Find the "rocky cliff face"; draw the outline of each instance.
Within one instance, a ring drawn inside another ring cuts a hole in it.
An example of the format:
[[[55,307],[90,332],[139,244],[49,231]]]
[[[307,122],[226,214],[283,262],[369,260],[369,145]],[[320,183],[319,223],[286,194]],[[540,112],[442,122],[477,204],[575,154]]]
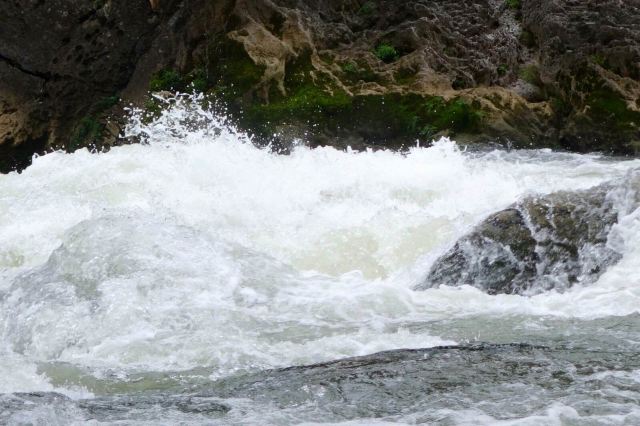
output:
[[[640,0],[543,0],[405,1],[223,0],[219,1],[191,0],[118,1],[32,0],[0,4],[0,163],[2,170],[26,165],[31,153],[51,148],[117,144],[118,122],[105,120],[120,115],[122,106],[135,101],[153,113],[159,106],[147,97],[148,90],[197,90],[226,105],[239,124],[264,140],[275,139],[285,143],[293,137],[302,137],[312,144],[381,145],[395,147],[449,133],[461,142],[498,142],[518,147],[543,146],[581,151],[596,150],[634,155],[640,147]]]
[[[5,171],[11,168],[25,166],[34,152],[41,152],[47,148],[66,148],[72,150],[103,137],[107,130],[104,124],[93,119],[92,115],[107,110],[119,100],[119,91],[126,86],[139,57],[147,48],[148,38],[156,20],[148,3],[140,1],[117,0],[105,1],[57,0],[26,0],[0,2],[0,170]]]

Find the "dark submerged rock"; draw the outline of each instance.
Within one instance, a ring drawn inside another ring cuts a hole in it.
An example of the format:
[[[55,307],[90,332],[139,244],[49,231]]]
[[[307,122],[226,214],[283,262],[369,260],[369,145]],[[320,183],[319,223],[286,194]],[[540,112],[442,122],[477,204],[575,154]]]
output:
[[[617,222],[619,214],[636,207],[640,181],[637,174],[631,175],[623,185],[604,184],[584,191],[554,193],[546,196],[529,197],[504,210],[489,216],[471,232],[456,242],[454,246],[434,263],[424,283],[415,288],[421,290],[441,285],[470,285],[481,289],[490,294],[532,294],[551,289],[564,290],[577,283],[586,284],[593,282],[611,265],[618,261],[622,256],[607,244],[610,231]]]
[[[591,392],[588,381],[592,372],[607,370],[622,362],[630,369],[640,361],[636,353],[613,353],[595,354],[575,348],[571,350],[521,344],[477,344],[465,346],[454,346],[409,350],[396,350],[313,365],[272,370],[222,379],[208,386],[201,395],[225,398],[248,398],[253,401],[284,409],[292,407],[313,407],[319,415],[328,416],[334,420],[391,416],[415,412],[432,412],[435,407],[447,407],[451,409],[467,409],[477,403],[488,404],[497,401],[504,401],[510,386],[516,386],[520,389],[553,389],[557,398],[568,394],[576,396]],[[530,395],[512,396],[514,407],[530,406]]]
[[[278,411],[295,423],[309,419],[336,422],[347,420],[389,417],[389,421],[398,420],[392,416],[419,415],[422,423],[442,423],[442,411],[478,409],[497,418],[522,418],[537,414],[551,400],[566,404],[583,402],[591,407],[595,399],[602,397],[602,389],[630,393],[629,381],[619,377],[626,372],[631,374],[640,367],[640,354],[633,350],[615,350],[587,349],[572,344],[569,348],[523,344],[500,344],[481,343],[472,345],[448,346],[421,349],[400,349],[322,363],[246,373],[215,380],[140,391],[99,396],[92,399],[75,400],[56,393],[24,393],[0,395],[0,422],[9,423],[14,414],[22,415],[32,410],[36,413],[44,406],[62,416],[89,421],[135,423],[148,414],[151,420],[165,419],[177,411],[191,415],[198,423],[210,418],[224,424],[243,423],[242,413],[253,407],[259,413]],[[531,400],[544,400],[544,406],[532,405]],[[505,401],[509,401],[509,409],[505,411]]]
[[[177,411],[187,414],[205,416],[209,418],[218,418],[223,416],[232,409],[227,405],[210,398],[194,396],[189,394],[181,395],[175,395],[158,392],[141,392],[134,394],[105,396],[82,400],[75,400],[56,392],[32,392],[26,393],[0,394],[0,424],[15,424],[14,415],[21,415],[31,420],[30,424],[44,424],[51,419],[45,418],[38,422],[38,410],[44,406],[56,413],[56,418],[63,423],[74,423],[79,416],[86,421],[91,420],[110,423],[115,422],[132,421],[136,423],[135,414],[146,411],[154,411],[159,414]],[[32,416],[27,415],[30,411],[34,412]]]

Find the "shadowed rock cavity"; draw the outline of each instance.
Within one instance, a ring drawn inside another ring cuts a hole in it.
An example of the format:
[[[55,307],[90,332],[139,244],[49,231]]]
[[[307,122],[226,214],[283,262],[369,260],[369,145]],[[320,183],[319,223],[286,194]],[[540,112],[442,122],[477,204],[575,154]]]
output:
[[[492,294],[533,294],[552,289],[563,291],[577,283],[586,284],[594,282],[608,267],[621,259],[621,255],[608,244],[609,235],[619,216],[638,206],[639,173],[635,173],[619,185],[608,183],[587,190],[572,192],[559,192],[544,196],[529,197],[507,208],[488,217],[471,232],[457,241],[455,245],[435,262],[424,282],[415,288],[421,290],[442,285],[458,286],[471,285]]]

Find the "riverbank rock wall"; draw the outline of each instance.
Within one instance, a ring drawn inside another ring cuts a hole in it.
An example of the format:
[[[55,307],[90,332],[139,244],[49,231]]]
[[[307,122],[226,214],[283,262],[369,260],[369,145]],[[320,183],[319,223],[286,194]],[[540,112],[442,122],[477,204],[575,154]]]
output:
[[[240,127],[256,135],[256,140],[285,145],[293,138],[302,138],[312,145],[396,148],[448,135],[463,143],[489,142],[516,147],[542,147],[636,155],[640,147],[640,0],[550,0],[398,1],[226,0],[213,2],[201,0],[104,0],[85,2],[74,0],[32,0],[0,4],[0,171],[26,167],[33,153],[62,148],[72,151],[84,146],[102,149],[122,142],[123,109],[131,103],[146,109],[151,117],[161,108],[148,91],[197,91],[223,106]]]

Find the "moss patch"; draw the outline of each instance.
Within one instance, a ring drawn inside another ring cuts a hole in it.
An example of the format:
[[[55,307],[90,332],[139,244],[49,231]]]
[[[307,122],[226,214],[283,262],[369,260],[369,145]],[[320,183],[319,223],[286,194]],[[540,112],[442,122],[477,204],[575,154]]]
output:
[[[117,95],[113,95],[111,96],[107,96],[99,100],[96,104],[94,108],[97,113],[101,113],[106,111],[110,109],[116,105],[120,101],[120,97]]]
[[[414,82],[416,79],[417,70],[407,67],[403,67],[394,73],[394,78],[397,84],[404,85],[408,85]]]
[[[264,67],[255,64],[238,43],[225,39],[213,38],[206,57],[213,58],[211,62],[201,62],[189,73],[181,74],[173,70],[164,70],[155,75],[149,89],[164,90],[183,90],[188,87],[206,94],[225,105],[232,120],[241,128],[249,131],[261,140],[270,141],[280,129],[290,128],[299,134],[303,133],[313,137],[356,135],[364,140],[381,143],[401,139],[414,141],[420,137],[430,137],[441,131],[456,133],[480,131],[484,117],[479,105],[474,105],[460,98],[450,100],[413,94],[370,95],[353,97],[337,86],[334,80],[311,65],[311,52],[304,53],[287,63],[284,83],[286,94],[281,93],[275,85],[265,86],[262,82]],[[352,61],[341,64],[342,78],[353,83],[378,80],[378,75],[364,65]],[[376,51],[383,60],[395,60],[399,55],[391,45],[380,45]],[[415,69],[397,71],[393,78],[405,84],[415,77]],[[151,98],[146,106],[149,114],[158,114],[162,106]]]
[[[457,98],[447,102],[442,98],[436,96],[428,100],[425,104],[426,109],[425,118],[431,121],[431,125],[440,130],[450,129],[456,132],[473,132],[478,130],[483,119],[484,115],[478,105],[473,105],[460,98]]]
[[[399,54],[395,47],[387,43],[382,43],[377,45],[374,51],[376,57],[385,63],[389,63],[393,62],[399,58]]]
[[[402,139],[412,141],[418,138],[429,138],[442,131],[453,133],[475,133],[481,130],[484,114],[479,107],[459,98],[448,101],[441,97],[427,97],[413,94],[405,95],[399,94],[373,95],[350,97],[345,92],[328,93],[310,86],[301,88],[286,99],[272,104],[252,107],[245,115],[244,120],[247,125],[264,137],[273,134],[275,126],[282,124],[301,124],[312,133],[344,134],[357,135],[368,141],[384,143],[385,141]]]
[[[354,62],[347,62],[342,64],[341,68],[344,75],[344,79],[346,82],[354,84],[362,81],[365,82],[376,82],[380,81],[380,77],[369,67],[365,64],[358,64]]]
[[[159,71],[153,75],[149,83],[149,87],[150,91],[173,91],[180,90],[184,84],[182,76],[176,71],[172,69],[165,69]]]
[[[265,67],[254,63],[241,44],[222,35],[218,35],[211,38],[206,47],[206,53],[189,72],[182,72],[172,69],[163,69],[154,74],[149,83],[149,91],[156,91],[207,92],[211,92],[226,99],[234,99],[252,90],[261,80],[264,73]]]
[[[631,130],[637,130],[640,126],[640,112],[629,109],[627,102],[619,93],[609,87],[588,64],[585,64],[575,72],[574,80],[567,78],[562,79],[562,88],[570,97],[565,101],[575,106],[583,118],[590,121],[600,129],[608,129],[607,131],[623,134]]]
[[[536,40],[535,36],[531,31],[524,29],[520,34],[519,39],[521,43],[525,46],[529,48],[532,48],[536,46]]]
[[[518,75],[521,79],[533,85],[538,86],[542,86],[542,82],[540,76],[539,68],[535,65],[528,65],[520,68]]]
[[[351,75],[357,73],[358,69],[356,64],[352,62],[347,62],[343,64],[342,64],[341,68],[344,73],[348,75]]]
[[[438,96],[431,97],[414,94],[389,94],[376,96],[367,96],[355,98],[353,104],[353,110],[345,114],[352,121],[357,122],[361,132],[369,134],[373,140],[380,136],[390,138],[398,137],[411,140],[419,138],[430,138],[439,132],[447,131],[452,134],[461,133],[475,133],[481,130],[484,115],[479,106],[471,104],[461,98],[457,98],[447,101],[443,98]]]
[[[335,86],[332,80],[322,74],[315,71],[311,65],[310,52],[306,52],[287,64],[285,78],[286,96],[271,86],[268,101],[258,99],[254,99],[252,103],[244,106],[243,110],[238,113],[238,121],[246,127],[253,129],[259,134],[266,136],[272,134],[277,126],[283,124],[312,122],[318,117],[329,118],[343,110],[348,109],[351,103],[351,97]],[[345,64],[344,73],[356,73],[357,69],[355,64]]]
[[[220,34],[211,37],[206,44],[205,53],[197,59],[192,69],[186,72],[182,72],[171,68],[160,70],[151,77],[149,84],[149,91],[193,92],[206,94],[210,100],[221,102],[237,112],[241,111],[245,103],[252,103],[252,91],[260,82],[264,73],[265,67],[254,63],[241,44]],[[160,102],[152,97],[148,97],[144,104],[145,110],[145,120],[151,120],[159,115],[163,107]],[[246,95],[250,95],[247,100]]]
[[[293,93],[277,101],[266,104],[250,106],[246,113],[248,119],[257,123],[262,122],[267,125],[293,121],[303,121],[307,122],[317,117],[326,117],[328,115],[336,114],[350,106],[351,102],[351,98],[345,93],[341,91],[331,94],[313,85],[306,85],[296,89]]]
[[[560,128],[570,123],[575,133],[564,136],[562,142],[564,146],[576,151],[598,151],[628,154],[636,152],[633,141],[637,139],[640,128],[640,112],[631,108],[624,96],[608,84],[607,80],[602,77],[598,71],[594,58],[585,58],[585,60],[574,68],[566,71],[558,77],[560,91],[554,95],[553,101],[555,125]]]
[[[85,116],[80,121],[73,132],[68,145],[66,147],[67,151],[72,152],[80,148],[92,145],[100,142],[105,128],[104,124],[99,121],[95,116]]]
[[[181,92],[204,92],[210,87],[211,83],[207,71],[201,67],[197,67],[188,73],[183,74],[173,69],[164,69],[159,71],[153,75],[149,83],[149,91],[154,92],[162,91]]]
[[[617,93],[612,90],[605,87],[600,87],[590,93],[586,101],[588,109],[587,113],[594,121],[608,124],[621,131],[632,130],[640,125],[640,112],[630,110],[625,100]]]
[[[569,115],[572,111],[572,105],[563,98],[558,96],[550,98],[551,106],[555,113],[559,117],[565,117]]]
[[[516,10],[519,10],[521,7],[521,0],[505,0],[505,4],[508,8]]]
[[[265,66],[255,64],[246,52],[241,44],[230,40],[221,40],[217,39],[212,44],[212,51],[210,54],[219,59],[209,63],[208,86],[214,88],[216,94],[220,95],[226,99],[237,98],[242,96],[253,89],[261,80],[265,70]]]
[[[358,14],[364,16],[369,16],[373,14],[376,10],[377,8],[376,4],[372,1],[366,1],[360,8],[358,11]]]
[[[610,69],[611,68],[608,63],[607,59],[604,55],[600,53],[597,53],[589,56],[589,60],[593,63],[598,65],[606,69]]]
[[[120,102],[120,97],[116,94],[101,98],[97,101],[89,108],[88,113],[77,122],[65,147],[67,151],[72,152],[80,148],[99,145],[103,140],[105,128],[105,121],[111,109]]]

